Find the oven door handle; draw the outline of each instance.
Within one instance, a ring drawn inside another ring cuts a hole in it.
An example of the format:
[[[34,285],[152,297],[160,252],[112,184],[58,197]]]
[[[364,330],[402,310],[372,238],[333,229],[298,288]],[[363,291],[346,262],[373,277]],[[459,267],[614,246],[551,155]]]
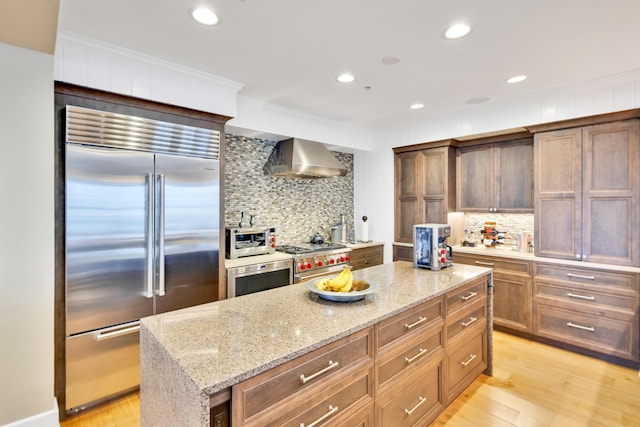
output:
[[[303,281],[332,274],[338,274],[342,269],[330,272],[326,271],[315,274],[307,275],[303,276],[297,275],[296,277],[301,281]],[[348,265],[349,269],[353,269],[351,265]],[[345,266],[347,265],[343,265],[343,267]]]

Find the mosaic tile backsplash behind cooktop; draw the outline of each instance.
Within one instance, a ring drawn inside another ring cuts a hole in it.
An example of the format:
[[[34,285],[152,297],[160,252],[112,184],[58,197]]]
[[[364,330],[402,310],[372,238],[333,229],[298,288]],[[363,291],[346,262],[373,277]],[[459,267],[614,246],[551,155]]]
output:
[[[330,226],[340,221],[340,215],[345,213],[348,227],[352,229],[354,212],[353,201],[353,155],[339,152],[332,152],[336,157],[348,170],[347,176],[341,177],[314,179],[284,178],[264,175],[263,167],[276,142],[241,136],[226,134],[224,162],[225,162],[225,225],[239,226],[241,212],[257,215],[257,224],[262,225],[271,225],[277,227],[277,237],[279,244],[288,244],[310,240],[310,236],[316,232],[321,232],[326,241],[330,241]]]

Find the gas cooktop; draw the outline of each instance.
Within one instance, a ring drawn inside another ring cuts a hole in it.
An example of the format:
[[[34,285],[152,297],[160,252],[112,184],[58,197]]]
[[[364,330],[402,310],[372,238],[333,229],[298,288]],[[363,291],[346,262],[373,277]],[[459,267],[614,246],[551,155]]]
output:
[[[346,245],[337,243],[324,243],[320,244],[304,243],[297,243],[293,245],[281,245],[276,247],[276,251],[284,252],[291,254],[306,254],[310,253],[340,249],[346,248]]]

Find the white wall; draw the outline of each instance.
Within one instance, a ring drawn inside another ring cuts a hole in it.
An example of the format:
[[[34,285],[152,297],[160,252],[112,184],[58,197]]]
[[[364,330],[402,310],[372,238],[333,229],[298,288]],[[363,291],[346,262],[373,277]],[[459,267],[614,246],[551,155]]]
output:
[[[0,44],[0,145],[0,374],[0,425],[22,420],[19,425],[58,426],[53,387],[54,231],[54,169],[53,56],[4,44]]]
[[[237,127],[285,136],[316,140],[334,147],[369,150],[371,142],[368,130],[332,120],[306,114],[237,95],[243,84],[194,70],[75,34],[65,33],[57,37],[55,61],[55,80],[126,95],[233,117],[227,124]]]
[[[462,111],[434,116],[412,125],[376,133],[373,139],[374,150],[370,152],[356,152],[354,158],[356,178],[354,184],[356,219],[360,212],[371,212],[369,229],[371,238],[385,242],[385,263],[392,260],[392,243],[394,236],[394,169],[392,148],[419,143],[513,128],[536,124],[636,108],[640,108],[640,70],[631,72],[499,102],[492,102]]]

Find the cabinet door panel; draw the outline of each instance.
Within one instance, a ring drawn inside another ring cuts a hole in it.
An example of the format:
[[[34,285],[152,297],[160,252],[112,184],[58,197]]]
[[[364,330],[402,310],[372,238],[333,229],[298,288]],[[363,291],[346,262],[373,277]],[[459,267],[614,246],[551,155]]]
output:
[[[637,223],[640,213],[638,192],[640,185],[640,130],[640,126],[637,121],[625,121],[587,127],[583,131],[583,224],[583,242],[582,253],[587,261],[623,265],[640,265],[640,228]]]
[[[526,332],[532,332],[531,292],[532,280],[528,277],[524,277],[520,275],[494,272],[494,324],[519,330]]]
[[[536,255],[556,258],[575,259],[576,255],[581,253],[582,237],[581,209],[582,197],[582,136],[580,128],[536,134],[534,138],[534,201],[535,241]]]
[[[398,201],[398,212],[396,216],[397,220],[397,236],[396,240],[400,242],[411,243],[413,242],[413,225],[417,223],[417,200],[414,198],[404,200],[402,199]]]
[[[425,214],[424,223],[434,223],[438,224],[442,223],[446,223],[446,211],[443,200],[434,200],[424,199],[424,210]]]
[[[490,147],[463,148],[458,151],[457,173],[457,209],[460,211],[478,211],[480,210],[489,211],[491,200],[491,196],[493,188],[492,175],[491,152]]]
[[[443,173],[446,170],[446,166],[445,162],[446,158],[444,151],[430,150],[426,150],[422,152],[424,156],[424,188],[423,195],[430,197],[437,197],[444,198],[445,192],[445,177]]]
[[[576,200],[572,198],[562,199],[556,198],[544,199],[540,198],[537,203],[536,218],[536,229],[535,246],[537,255],[558,258],[574,258],[576,254],[580,252],[580,229],[578,226],[580,222],[575,206]]]
[[[499,211],[522,212],[533,212],[533,145],[530,140],[524,143],[500,144],[498,150],[496,167],[499,173],[495,188],[495,206]]]

